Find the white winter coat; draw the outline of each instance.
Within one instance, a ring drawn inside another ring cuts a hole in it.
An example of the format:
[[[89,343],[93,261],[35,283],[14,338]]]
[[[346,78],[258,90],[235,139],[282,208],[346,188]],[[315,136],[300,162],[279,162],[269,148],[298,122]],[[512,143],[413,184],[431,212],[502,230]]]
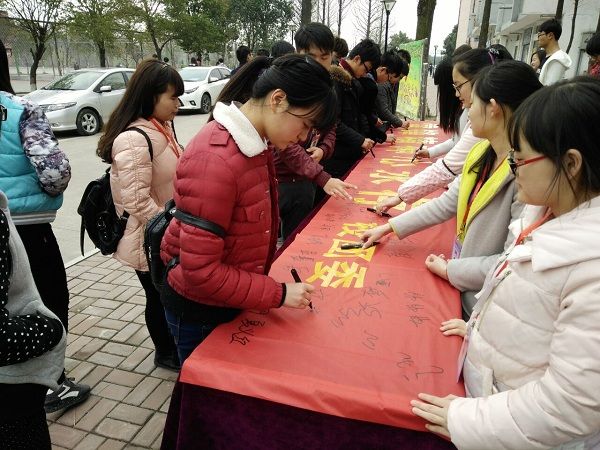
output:
[[[521,245],[511,247],[501,258],[497,269],[489,273],[468,326],[471,330],[464,370],[465,386],[470,397],[453,401],[449,409],[448,424],[453,443],[461,450],[542,449],[557,447],[564,449],[600,449],[600,198],[596,196],[592,201],[541,226]],[[541,208],[528,206],[521,218],[510,225],[515,236],[541,215]],[[506,259],[509,264],[494,277]]]

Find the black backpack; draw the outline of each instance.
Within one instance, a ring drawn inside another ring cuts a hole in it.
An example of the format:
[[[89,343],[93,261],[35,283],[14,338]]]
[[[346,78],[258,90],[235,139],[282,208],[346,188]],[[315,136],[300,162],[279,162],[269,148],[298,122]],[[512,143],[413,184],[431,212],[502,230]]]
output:
[[[157,290],[161,292],[166,276],[167,271],[179,263],[179,258],[174,256],[165,267],[160,256],[160,250],[161,242],[168,226],[173,217],[174,217],[182,222],[210,232],[222,238],[226,235],[225,231],[220,225],[202,218],[194,216],[176,208],[174,200],[171,200],[165,204],[165,210],[155,216],[147,222],[144,235],[144,249],[152,281]]]
[[[117,215],[114,204],[110,184],[110,166],[101,177],[89,183],[84,192],[77,211],[81,217],[80,244],[82,256],[84,252],[84,232],[86,232],[91,240],[104,256],[115,252],[119,241],[123,235],[129,214],[126,210],[121,217]],[[124,131],[132,130],[138,132],[144,136],[147,142],[151,161],[153,160],[153,148],[149,137],[144,131],[136,127],[131,127]]]

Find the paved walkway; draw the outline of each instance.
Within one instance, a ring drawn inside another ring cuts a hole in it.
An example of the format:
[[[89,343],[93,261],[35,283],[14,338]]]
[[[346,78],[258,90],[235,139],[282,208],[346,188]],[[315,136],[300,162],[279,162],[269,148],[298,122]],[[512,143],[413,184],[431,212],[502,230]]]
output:
[[[91,397],[84,403],[67,411],[48,415],[49,428],[54,449],[94,449],[109,450],[159,448],[170,397],[177,374],[154,366],[153,361],[153,346],[145,326],[144,315],[145,296],[134,271],[111,258],[102,256],[98,253],[80,261],[66,269],[71,293],[68,344],[66,354],[66,369],[69,376],[92,387]]]

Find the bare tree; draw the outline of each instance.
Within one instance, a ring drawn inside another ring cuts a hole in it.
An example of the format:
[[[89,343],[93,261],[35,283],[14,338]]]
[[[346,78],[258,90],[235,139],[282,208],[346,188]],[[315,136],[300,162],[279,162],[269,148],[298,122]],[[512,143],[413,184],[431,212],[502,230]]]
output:
[[[377,25],[380,19],[380,11],[382,8],[382,3],[378,0],[358,0],[354,3],[355,17],[354,25],[360,37],[377,40]]]
[[[30,70],[30,88],[32,91],[37,89],[37,68],[46,50],[46,44],[55,31],[57,14],[61,7],[62,0],[5,0],[4,2],[10,14],[14,19],[17,26],[30,34],[34,44],[34,48],[30,48],[30,52],[32,56],[33,60]]]
[[[492,0],[485,0],[484,8],[483,13],[481,24],[479,39],[478,46],[480,48],[485,48],[487,44],[489,28],[489,24]]]
[[[569,53],[573,41],[575,29],[576,20],[578,11],[579,0],[574,0],[574,7],[571,25],[571,32],[569,42],[567,46],[566,52]]]

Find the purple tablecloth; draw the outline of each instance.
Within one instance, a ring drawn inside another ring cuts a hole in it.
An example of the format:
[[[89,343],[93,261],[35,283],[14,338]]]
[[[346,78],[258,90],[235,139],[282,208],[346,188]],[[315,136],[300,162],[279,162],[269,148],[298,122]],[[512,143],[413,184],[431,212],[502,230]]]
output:
[[[368,449],[444,450],[456,449],[452,444],[430,433],[425,433],[368,422],[341,418],[255,398],[178,382],[174,388],[162,442],[162,450],[207,449],[247,450],[258,449],[278,450],[314,449]]]

